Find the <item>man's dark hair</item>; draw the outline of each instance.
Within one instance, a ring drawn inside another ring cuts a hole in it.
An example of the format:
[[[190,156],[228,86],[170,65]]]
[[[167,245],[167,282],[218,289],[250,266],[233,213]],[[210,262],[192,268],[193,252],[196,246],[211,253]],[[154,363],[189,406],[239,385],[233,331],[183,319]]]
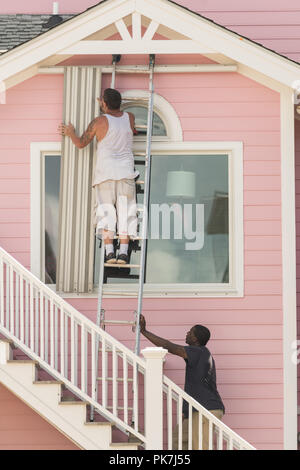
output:
[[[194,333],[198,341],[201,346],[205,346],[209,340],[210,338],[210,331],[205,326],[201,325],[195,325],[194,328]]]
[[[120,109],[121,103],[122,100],[121,95],[118,90],[109,88],[106,88],[103,94],[103,99],[109,109],[113,110],[117,110]]]

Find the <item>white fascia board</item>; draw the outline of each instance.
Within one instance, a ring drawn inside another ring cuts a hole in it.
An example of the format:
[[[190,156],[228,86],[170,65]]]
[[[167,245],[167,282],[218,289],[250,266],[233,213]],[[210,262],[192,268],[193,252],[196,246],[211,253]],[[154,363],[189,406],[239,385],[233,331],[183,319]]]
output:
[[[292,88],[292,83],[300,77],[300,65],[293,64],[286,59],[280,57],[274,53],[268,51],[262,47],[251,42],[246,39],[228,31],[198,16],[192,12],[186,11],[179,6],[172,4],[165,0],[137,0],[137,9],[142,15],[150,17],[154,20],[159,22],[163,17],[163,24],[168,27],[202,44],[212,48],[236,61],[255,69]]]

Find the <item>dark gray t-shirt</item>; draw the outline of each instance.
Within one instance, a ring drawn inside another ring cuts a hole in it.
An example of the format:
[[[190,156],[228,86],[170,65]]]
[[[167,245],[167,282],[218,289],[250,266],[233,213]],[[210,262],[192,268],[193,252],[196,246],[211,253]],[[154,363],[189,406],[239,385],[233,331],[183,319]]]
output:
[[[185,386],[184,390],[193,398],[208,410],[214,410],[221,409],[225,412],[224,406],[220,396],[217,390],[216,379],[216,372],[214,360],[208,349],[204,346],[184,346],[187,356],[186,363]],[[188,417],[188,405],[185,400],[183,403],[183,413],[185,417]]]

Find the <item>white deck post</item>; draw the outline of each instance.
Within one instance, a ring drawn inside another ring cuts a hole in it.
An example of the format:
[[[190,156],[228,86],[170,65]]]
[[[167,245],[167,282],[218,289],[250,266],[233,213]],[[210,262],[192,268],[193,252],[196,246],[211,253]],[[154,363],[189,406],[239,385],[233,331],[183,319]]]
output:
[[[163,368],[163,360],[168,350],[162,348],[150,347],[141,351],[146,361],[145,388],[145,425],[146,447],[147,450],[163,450]]]

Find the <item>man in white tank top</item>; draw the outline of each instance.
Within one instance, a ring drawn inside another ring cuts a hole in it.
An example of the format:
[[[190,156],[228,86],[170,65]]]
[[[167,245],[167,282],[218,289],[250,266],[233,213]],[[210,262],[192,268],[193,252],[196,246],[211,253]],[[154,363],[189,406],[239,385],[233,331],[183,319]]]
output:
[[[129,239],[137,236],[136,192],[135,179],[139,173],[134,170],[134,159],[132,150],[133,138],[135,131],[135,119],[133,114],[120,111],[121,101],[121,94],[116,90],[108,88],[103,92],[103,98],[99,100],[103,115],[94,119],[82,136],[78,137],[72,124],[59,126],[59,130],[62,135],[69,136],[78,148],[84,148],[96,137],[98,142],[97,151],[97,158],[93,182],[97,197],[97,209],[96,213],[97,225],[97,233],[102,233],[105,245],[106,262],[111,264],[115,263],[128,264],[128,249]],[[114,252],[113,239],[116,231],[117,224],[120,241],[120,251],[117,257]]]

